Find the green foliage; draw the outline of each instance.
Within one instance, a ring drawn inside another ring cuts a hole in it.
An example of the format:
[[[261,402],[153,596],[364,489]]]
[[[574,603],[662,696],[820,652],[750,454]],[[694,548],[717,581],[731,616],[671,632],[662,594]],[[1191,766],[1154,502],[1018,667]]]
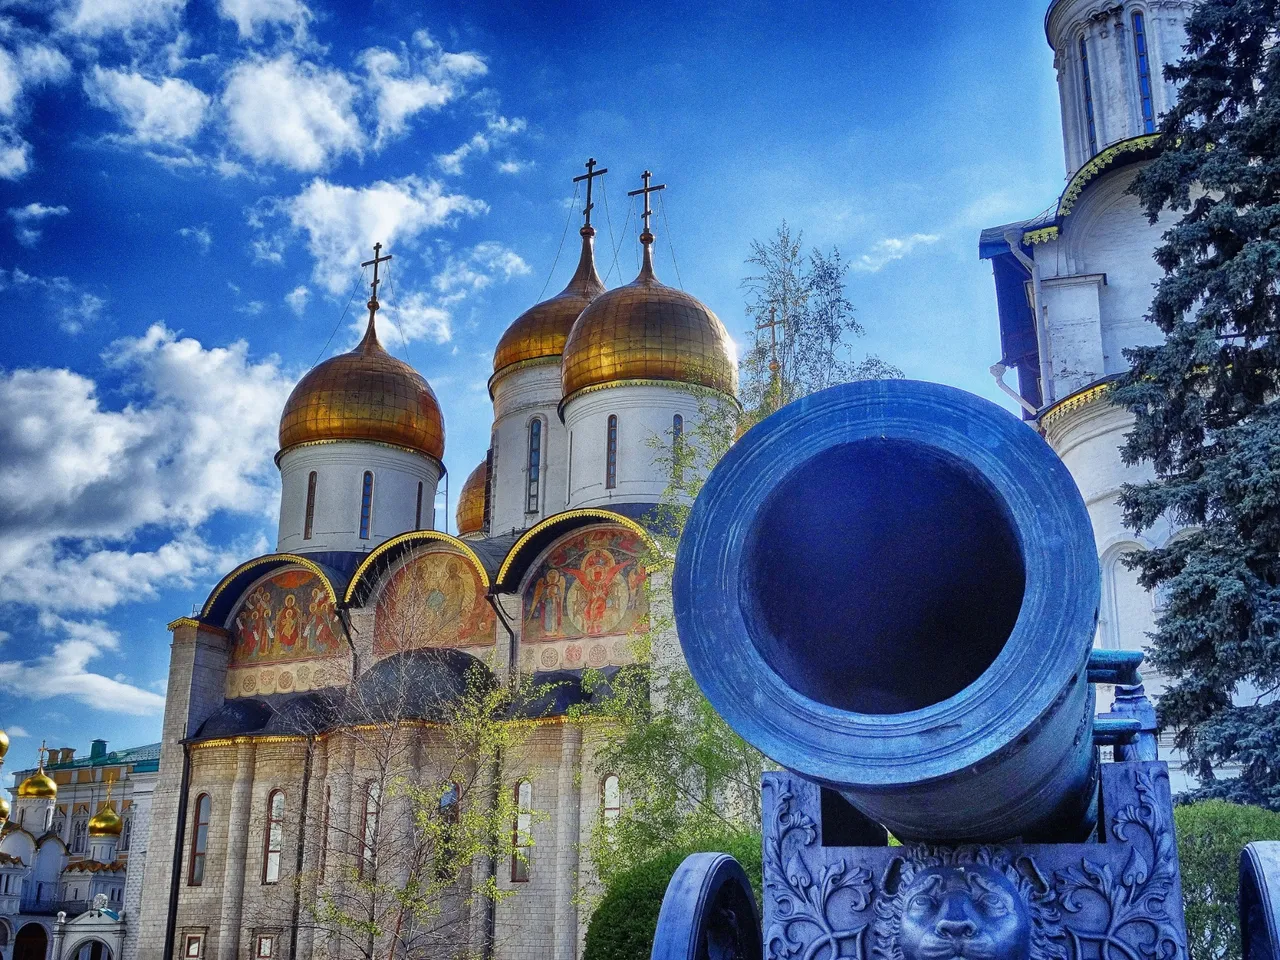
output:
[[[1183,887],[1189,950],[1192,960],[1240,960],[1241,950],[1237,922],[1238,860],[1243,845],[1256,840],[1280,840],[1280,814],[1257,807],[1212,800],[1175,808],[1174,814]]]
[[[667,850],[659,856],[636,864],[618,876],[594,912],[587,930],[583,960],[649,960],[658,918],[663,896],[673,874],[687,856],[697,852],[722,852],[732,854],[743,867],[752,884],[759,905],[762,888],[762,844],[760,833],[709,834],[703,842],[680,845]]]
[[[1162,724],[1173,727],[1202,786],[1197,795],[1280,806],[1280,705],[1266,702],[1280,682],[1280,295],[1280,0],[1202,0],[1189,16],[1187,56],[1166,75],[1181,86],[1179,103],[1162,121],[1159,156],[1140,172],[1133,188],[1153,222],[1165,211],[1179,213],[1154,256],[1166,273],[1158,285],[1149,316],[1165,336],[1164,344],[1127,351],[1133,369],[1119,382],[1114,399],[1133,412],[1136,422],[1121,453],[1128,464],[1150,462],[1157,476],[1152,482],[1126,485],[1120,498],[1127,524],[1140,532],[1165,519],[1190,529],[1164,548],[1127,555],[1145,587],[1159,590],[1166,604],[1153,636],[1152,663],[1172,682],[1159,703]],[[1242,765],[1242,777],[1215,782],[1211,767],[1228,761]]]

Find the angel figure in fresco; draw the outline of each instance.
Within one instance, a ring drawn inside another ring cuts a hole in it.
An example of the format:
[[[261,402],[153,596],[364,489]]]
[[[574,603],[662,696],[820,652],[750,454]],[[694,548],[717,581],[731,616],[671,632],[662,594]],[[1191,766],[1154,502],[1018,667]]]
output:
[[[549,568],[535,586],[530,608],[534,617],[540,622],[541,629],[543,636],[556,636],[561,634],[564,611],[565,590],[566,586],[563,575],[559,569]]]
[[[271,617],[272,613],[270,593],[260,586],[246,600],[235,620],[238,642],[234,657],[238,661],[245,661],[265,656],[269,650],[272,638]]]
[[[617,611],[617,603],[612,594],[615,581],[619,575],[632,561],[628,559],[621,562],[615,562],[613,554],[596,546],[584,556],[580,569],[569,569],[565,571],[574,577],[585,596],[581,608],[581,616],[586,636],[600,636],[620,617],[614,615],[606,625],[606,617],[613,610]]]
[[[312,590],[308,621],[303,631],[307,652],[311,653],[328,654],[337,650],[338,640],[331,627],[332,605],[322,588],[317,587]]]
[[[296,598],[293,594],[288,594],[280,611],[277,615],[275,623],[275,639],[282,653],[292,653],[300,632],[299,613]]]

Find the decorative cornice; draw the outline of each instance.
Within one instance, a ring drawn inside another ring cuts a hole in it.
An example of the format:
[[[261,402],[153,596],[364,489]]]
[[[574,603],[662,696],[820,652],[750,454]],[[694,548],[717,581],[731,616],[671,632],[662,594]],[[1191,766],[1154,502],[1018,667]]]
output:
[[[194,617],[184,616],[176,619],[167,624],[167,629],[172,632],[180,628],[191,627],[201,631],[212,633],[224,637],[229,636],[229,632],[223,628],[210,624],[204,623]]]
[[[456,548],[468,558],[480,575],[487,588],[491,583],[488,574],[480,558],[470,546],[459,538],[439,531],[422,530],[408,532],[397,536],[385,542],[368,554],[355,571],[344,595],[343,604],[349,604],[364,575],[380,557],[384,556],[387,552],[403,544],[416,541],[442,542]]]
[[[1035,245],[1052,241],[1058,239],[1059,233],[1059,226],[1053,225],[1039,229],[1025,232],[1022,238],[1023,243],[1034,246]]]
[[[1153,149],[1161,138],[1161,134],[1147,134],[1121,141],[1101,151],[1081,167],[1072,178],[1060,199],[1057,213],[1058,219],[1070,215],[1075,204],[1090,182],[1119,159],[1133,153],[1144,153]]]
[[[559,409],[562,418],[569,403],[582,396],[600,391],[624,387],[658,387],[678,390],[696,395],[728,400],[741,410],[741,405],[737,398],[714,388],[672,379],[659,379],[636,378],[617,380],[583,387],[560,400]]]
[[[319,578],[332,603],[336,606],[339,600],[328,577],[318,565],[304,557],[294,554],[273,554],[251,560],[239,566],[226,575],[215,588],[202,609],[201,618],[208,616],[217,600],[234,578],[250,569],[271,563],[292,564],[301,566]]]
[[[507,376],[528,368],[540,366],[559,365],[562,358],[561,354],[545,356],[525,359],[509,364],[494,372],[488,380],[488,389],[491,399],[493,399],[497,383]]]
[[[241,735],[189,742],[190,749],[195,750],[252,744],[257,745],[283,743],[303,743],[313,738],[316,742],[325,742],[333,736],[348,731],[357,733],[385,730],[391,727],[414,729],[441,729],[450,726],[449,722],[411,719],[402,720],[381,724],[347,724],[317,733],[315,736],[271,734],[267,735]],[[548,717],[522,718],[511,719],[505,722],[536,726],[547,725],[560,725],[572,722],[571,718],[559,715]]]
[[[1039,416],[1039,424],[1042,430],[1046,431],[1054,424],[1069,414],[1104,399],[1113,387],[1113,381],[1108,380],[1096,383],[1072,394],[1050,407]]]
[[[651,536],[644,527],[632,520],[614,512],[597,508],[579,508],[558,513],[540,522],[525,532],[509,551],[500,568],[494,586],[503,587],[511,567],[522,550],[531,540],[549,528],[567,520],[582,519],[595,519],[620,525],[641,537],[652,547],[656,546]]]
[[[282,458],[286,453],[303,448],[354,443],[376,446],[408,453],[421,457],[436,465],[443,476],[445,471],[442,461],[427,452],[408,446],[381,441],[369,440],[358,438],[333,438],[295,443],[278,451],[274,458],[274,462],[278,467]]]

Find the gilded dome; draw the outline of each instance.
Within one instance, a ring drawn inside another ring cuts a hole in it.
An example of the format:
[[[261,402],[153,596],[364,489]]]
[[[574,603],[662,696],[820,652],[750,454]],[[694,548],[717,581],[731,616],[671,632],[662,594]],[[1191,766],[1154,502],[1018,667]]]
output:
[[[488,476],[487,460],[483,460],[470,474],[466,480],[459,495],[456,513],[456,526],[458,535],[462,536],[481,532],[483,528],[485,495]]]
[[[37,771],[20,783],[17,793],[18,799],[42,798],[56,798],[57,792],[57,784],[44,772],[43,765]]]
[[[88,832],[90,836],[119,836],[123,828],[123,821],[110,800],[106,800],[101,805],[98,811],[88,822]]]
[[[733,344],[720,318],[693,296],[660,283],[654,274],[650,246],[653,237],[646,233],[643,267],[635,282],[601,294],[584,310],[568,335],[562,359],[562,386],[564,399],[584,388],[627,380],[668,380],[698,385],[732,396],[737,396],[737,369]]]
[[[524,361],[558,357],[562,354],[571,328],[586,306],[606,290],[597,273],[593,256],[594,229],[588,226],[581,229],[582,247],[578,268],[566,288],[554,297],[537,304],[519,316],[502,335],[495,351],[493,368],[495,375],[511,365]]]
[[[8,820],[11,810],[9,800],[1,795],[0,796],[0,822]]]
[[[10,745],[10,741],[9,737],[5,731],[0,730],[0,760],[3,760],[7,753]]]
[[[439,460],[443,458],[445,433],[443,419],[437,398],[425,378],[406,363],[391,356],[378,342],[372,312],[365,336],[353,351],[325,360],[306,374],[294,389],[284,407],[278,436],[282,452],[296,445],[318,441],[361,440],[382,442],[412,449]]]

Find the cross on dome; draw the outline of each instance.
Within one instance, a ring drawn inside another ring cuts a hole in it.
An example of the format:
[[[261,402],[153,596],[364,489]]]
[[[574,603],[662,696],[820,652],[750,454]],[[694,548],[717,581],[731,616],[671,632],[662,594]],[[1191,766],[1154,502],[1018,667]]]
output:
[[[652,174],[647,168],[642,174],[643,188],[629,192],[627,196],[643,195],[643,229],[640,239],[641,243],[647,245],[653,243],[654,237],[650,228],[650,219],[652,212],[649,195],[662,190],[666,188],[666,184],[650,185]]]
[[[588,172],[573,179],[572,183],[586,182],[586,200],[584,210],[585,223],[582,232],[593,231],[591,223],[591,212],[593,208],[592,194],[593,178],[602,176],[608,172],[607,168],[603,168],[597,171],[593,169],[597,162],[594,158],[589,158],[585,165]]]
[[[380,304],[377,298],[377,288],[380,282],[378,270],[380,263],[391,261],[393,255],[379,256],[383,245],[379,242],[375,242],[374,247],[375,256],[372,260],[363,262],[361,268],[373,265],[373,279],[371,285],[372,291],[370,299],[367,304],[370,311],[370,321],[372,322],[374,314],[379,308]]]

